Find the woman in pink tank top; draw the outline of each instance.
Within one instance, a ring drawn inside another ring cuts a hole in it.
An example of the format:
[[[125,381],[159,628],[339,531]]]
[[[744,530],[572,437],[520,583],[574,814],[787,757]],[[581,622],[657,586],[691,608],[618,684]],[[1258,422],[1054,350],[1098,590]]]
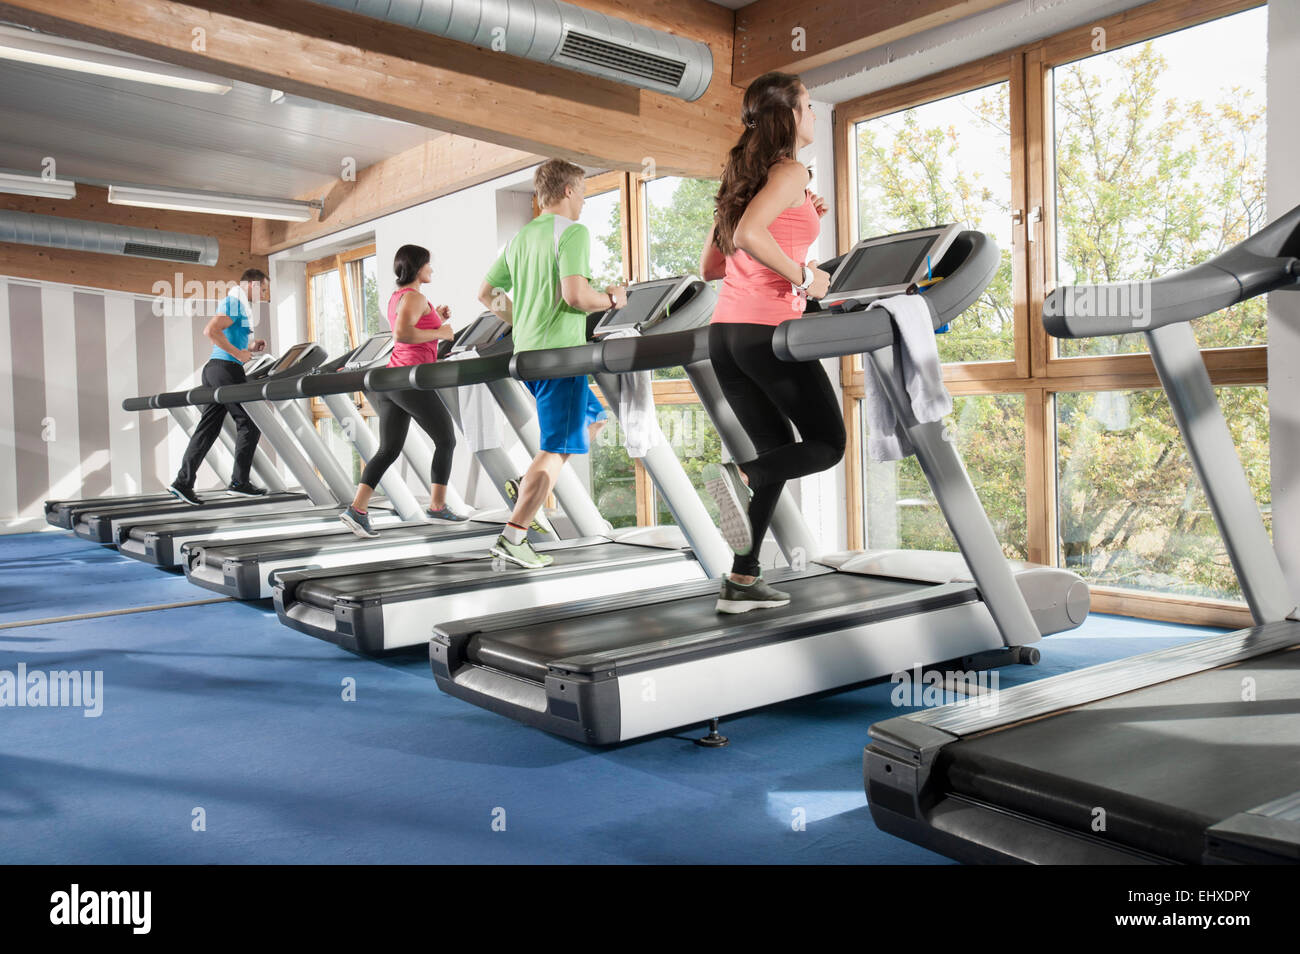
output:
[[[456,442],[454,424],[437,391],[410,389],[365,393],[380,420],[380,442],[376,453],[368,460],[352,504],[339,517],[359,537],[377,536],[369,520],[368,505],[376,486],[403,450],[412,419],[429,435],[435,446],[430,478],[430,505],[425,516],[438,521],[464,521],[467,516],[450,509],[445,500]],[[389,299],[387,316],[395,342],[388,367],[402,367],[436,361],[439,342],[453,338],[448,305],[433,306],[418,289],[432,281],[431,255],[426,248],[405,244],[395,254],[394,271],[398,286]]]
[[[773,72],[757,78],[746,90],[741,117],[746,128],[728,156],[718,192],[714,226],[708,234],[700,266],[704,279],[723,279],[710,329],[710,357],[722,390],[758,453],[752,460],[705,468],[705,484],[718,506],[723,534],[736,553],[731,572],[722,582],[717,611],[735,613],[786,605],[791,597],[762,581],[758,554],[786,481],[833,467],[842,458],[845,445],[844,420],[829,379],[820,362],[784,362],[775,356],[771,344],[777,325],[802,316],[807,297],[819,298],[827,292],[830,276],[806,256],[818,235],[825,204],[807,189],[811,174],[796,158],[797,152],[813,142],[815,121],[810,96],[797,75]]]

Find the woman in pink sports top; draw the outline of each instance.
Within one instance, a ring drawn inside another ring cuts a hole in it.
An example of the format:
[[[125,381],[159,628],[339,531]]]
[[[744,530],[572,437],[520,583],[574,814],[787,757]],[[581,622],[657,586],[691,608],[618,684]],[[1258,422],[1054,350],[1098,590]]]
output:
[[[380,445],[367,464],[352,503],[339,517],[357,536],[370,537],[377,536],[368,519],[368,505],[376,486],[403,449],[412,419],[429,435],[435,446],[430,478],[430,505],[425,515],[435,520],[462,521],[467,517],[449,508],[445,498],[456,442],[454,424],[437,391],[413,389],[365,393],[380,420]],[[423,247],[403,244],[394,257],[394,271],[398,287],[390,297],[387,313],[395,344],[388,364],[389,368],[436,362],[439,341],[451,339],[450,310],[445,304],[435,308],[418,289],[432,281],[431,254]]]
[[[821,362],[787,362],[776,358],[771,345],[777,325],[802,316],[807,297],[819,298],[827,292],[830,276],[806,258],[827,207],[807,189],[810,171],[796,160],[797,151],[813,143],[815,119],[809,94],[796,75],[773,72],[757,78],[746,90],[741,114],[745,129],[725,164],[716,203],[715,224],[708,236],[699,266],[705,280],[723,279],[710,329],[710,357],[723,393],[756,448],[757,456],[741,464],[712,465],[704,471],[705,486],[718,504],[723,535],[736,553],[731,572],[722,582],[717,611],[732,613],[786,605],[791,597],[762,581],[758,554],[786,481],[833,467],[843,456],[846,438],[841,410]]]

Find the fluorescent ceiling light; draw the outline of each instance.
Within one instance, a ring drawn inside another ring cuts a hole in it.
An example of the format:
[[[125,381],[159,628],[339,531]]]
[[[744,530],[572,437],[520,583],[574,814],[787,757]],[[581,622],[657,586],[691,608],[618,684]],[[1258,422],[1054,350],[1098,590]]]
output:
[[[0,173],[0,193],[4,193],[61,199],[73,199],[76,194],[76,182],[51,179],[46,179],[40,176],[21,175]]]
[[[71,40],[11,27],[0,27],[0,59],[8,60],[185,90],[222,94],[229,92],[233,84],[222,78],[176,66]]]
[[[151,208],[299,222],[310,221],[312,210],[322,207],[320,200],[305,201],[264,199],[200,192],[188,192],[109,185],[108,201],[113,204]]]

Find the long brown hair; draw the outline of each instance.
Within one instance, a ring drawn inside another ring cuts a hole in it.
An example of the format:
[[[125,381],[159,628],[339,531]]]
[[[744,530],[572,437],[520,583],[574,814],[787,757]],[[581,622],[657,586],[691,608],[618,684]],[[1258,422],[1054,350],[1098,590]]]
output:
[[[782,159],[794,159],[797,148],[797,129],[793,113],[799,109],[803,83],[796,74],[769,72],[755,79],[747,88],[743,98],[742,117],[745,128],[738,142],[729,152],[716,199],[714,242],[725,256],[735,253],[734,231],[748,204],[766,183],[770,167]]]

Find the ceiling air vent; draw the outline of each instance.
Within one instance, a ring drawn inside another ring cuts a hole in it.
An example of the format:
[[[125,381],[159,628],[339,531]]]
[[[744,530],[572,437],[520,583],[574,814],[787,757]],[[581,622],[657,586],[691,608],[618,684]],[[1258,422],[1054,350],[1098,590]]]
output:
[[[450,39],[630,85],[694,101],[706,92],[713,74],[712,52],[706,43],[593,11],[563,0],[311,0],[316,3],[338,8]]]
[[[557,61],[570,60],[619,74],[634,76],[652,83],[675,87],[681,83],[687,65],[682,61],[631,48],[574,30],[569,29],[555,58]]]
[[[53,216],[5,210],[0,210],[0,241],[104,254],[139,257],[212,266],[218,262],[219,243],[213,237],[124,226]]]
[[[195,263],[199,262],[201,252],[197,249],[187,249],[153,245],[137,242],[126,242],[123,247],[123,255],[150,258],[189,263]]]

